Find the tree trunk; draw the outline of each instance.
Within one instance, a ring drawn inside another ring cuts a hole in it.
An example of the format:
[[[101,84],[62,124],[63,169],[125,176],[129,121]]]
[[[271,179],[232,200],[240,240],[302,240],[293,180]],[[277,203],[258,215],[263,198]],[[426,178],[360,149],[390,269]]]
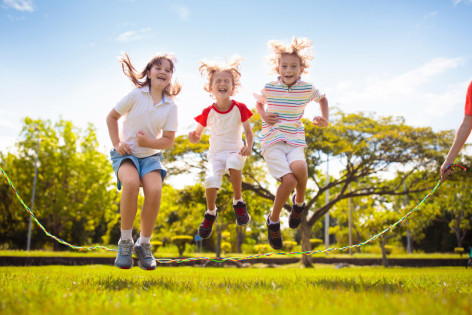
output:
[[[461,228],[460,226],[461,220],[463,217],[463,213],[461,210],[460,214],[456,215],[455,221],[455,228],[454,228],[457,241],[457,247],[463,247],[463,238]]]
[[[380,237],[379,240],[382,252],[382,264],[384,267],[388,267],[388,263],[386,250],[385,246],[386,244],[386,240],[382,237]]]
[[[245,235],[244,231],[245,233],[246,226],[237,226],[237,238],[236,236],[237,253],[242,253],[242,247],[241,249],[244,239]]]
[[[221,236],[222,230],[222,225],[220,222],[220,220],[218,220],[216,230],[217,228],[217,234],[216,249],[216,253],[215,251],[216,258],[220,258],[221,254],[221,246],[222,234]]]
[[[307,251],[311,251],[310,236],[311,238],[311,228],[308,224],[305,216],[302,220],[300,227],[301,241],[301,247],[303,252]],[[301,259],[302,264],[306,267],[313,267],[311,260],[311,256],[309,255],[302,255],[302,261]]]

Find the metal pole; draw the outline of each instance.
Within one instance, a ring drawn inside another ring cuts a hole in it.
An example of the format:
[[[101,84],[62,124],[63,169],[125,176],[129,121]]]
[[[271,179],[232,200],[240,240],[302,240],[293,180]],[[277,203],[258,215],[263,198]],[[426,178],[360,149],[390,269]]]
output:
[[[352,246],[352,199],[353,198],[349,197],[349,218],[348,222],[349,236],[349,246]],[[349,254],[352,255],[352,250],[353,249],[349,248]],[[349,184],[349,191],[351,194],[351,184]]]
[[[325,229],[324,233],[325,241],[325,248],[329,248],[329,213],[328,211],[325,215]],[[329,174],[329,155],[327,155],[327,167],[326,171],[327,177],[327,185],[328,185],[330,181]],[[326,204],[329,203],[329,188],[326,192]]]
[[[408,221],[406,222],[407,228],[407,248],[408,254],[411,254],[412,252],[411,239],[410,234],[410,230],[408,228]],[[406,207],[408,205],[407,196],[407,194],[405,193],[404,198],[404,202]],[[404,191],[406,192],[406,183],[404,183]]]
[[[39,158],[40,139],[38,134],[37,141],[37,146],[35,162],[35,172],[33,184],[33,188],[31,205],[30,209],[32,213],[33,212],[34,206],[37,177],[38,165]],[[26,250],[28,251],[30,250],[31,242],[32,219],[30,215],[29,219],[28,230],[27,242],[27,246]],[[35,128],[36,132],[37,131],[39,129]]]

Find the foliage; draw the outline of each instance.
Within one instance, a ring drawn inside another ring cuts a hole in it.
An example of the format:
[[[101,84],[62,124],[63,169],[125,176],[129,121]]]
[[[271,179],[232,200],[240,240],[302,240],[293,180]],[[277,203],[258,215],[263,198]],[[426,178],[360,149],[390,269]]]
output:
[[[176,235],[171,238],[172,242],[178,247],[179,255],[180,256],[182,256],[185,250],[186,245],[187,243],[191,243],[193,241],[193,237],[186,235]]]
[[[95,242],[101,243],[106,230],[107,220],[117,211],[116,194],[111,188],[112,170],[107,156],[97,151],[98,144],[94,128],[90,124],[84,132],[73,126],[70,121],[60,120],[54,124],[50,121],[36,120],[26,117],[21,134],[22,139],[16,144],[17,154],[0,154],[1,164],[11,179],[20,190],[21,196],[27,203],[31,200],[36,153],[39,161],[36,191],[33,211],[38,220],[54,235],[78,245]],[[20,203],[13,201],[15,194],[2,183],[0,191],[5,197],[0,200],[0,238],[3,245],[12,248],[24,247],[26,242],[27,226],[27,217]],[[39,229],[32,228],[32,248],[41,248],[46,244],[52,244],[56,250],[60,248],[59,243],[51,240]]]

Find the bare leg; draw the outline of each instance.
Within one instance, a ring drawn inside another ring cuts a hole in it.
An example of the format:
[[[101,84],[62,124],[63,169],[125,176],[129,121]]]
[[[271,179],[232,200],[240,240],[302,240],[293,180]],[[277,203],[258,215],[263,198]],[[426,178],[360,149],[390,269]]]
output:
[[[143,237],[150,237],[152,233],[158,214],[160,207],[161,198],[162,192],[162,177],[160,171],[152,171],[143,176],[142,181],[143,188],[144,194],[144,200],[143,207],[141,213],[141,233]]]
[[[300,161],[295,161],[290,164],[290,167],[293,173],[297,180],[296,191],[296,200],[294,200],[298,203],[303,203],[305,199],[305,195],[307,182],[308,178],[307,165],[305,161],[304,161],[298,160]]]
[[[118,177],[121,183],[122,187],[122,194],[120,204],[121,225],[121,229],[128,230],[132,229],[134,220],[137,212],[137,202],[139,193],[140,183],[139,175],[137,170],[132,161],[128,160],[124,160],[118,170]]]
[[[233,189],[234,195],[234,199],[237,200],[241,199],[242,181],[242,171],[233,169],[229,169],[230,173],[230,178]]]
[[[293,173],[285,174],[281,179],[281,183],[278,187],[275,198],[273,207],[272,212],[270,216],[270,220],[275,222],[279,221],[280,214],[281,210],[287,201],[290,195],[297,185],[297,179]]]
[[[217,188],[207,188],[206,190],[206,194],[207,206],[209,210],[212,210],[216,209],[216,202],[217,192]]]

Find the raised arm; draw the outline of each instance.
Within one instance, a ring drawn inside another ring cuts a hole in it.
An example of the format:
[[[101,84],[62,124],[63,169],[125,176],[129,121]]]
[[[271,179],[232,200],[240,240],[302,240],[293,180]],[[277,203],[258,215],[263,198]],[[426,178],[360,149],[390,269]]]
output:
[[[472,116],[468,115],[464,115],[464,118],[458,130],[457,130],[455,138],[452,146],[447,156],[445,161],[441,167],[440,171],[441,177],[451,174],[451,170],[446,168],[451,164],[453,164],[464,144],[468,138],[472,129]]]

